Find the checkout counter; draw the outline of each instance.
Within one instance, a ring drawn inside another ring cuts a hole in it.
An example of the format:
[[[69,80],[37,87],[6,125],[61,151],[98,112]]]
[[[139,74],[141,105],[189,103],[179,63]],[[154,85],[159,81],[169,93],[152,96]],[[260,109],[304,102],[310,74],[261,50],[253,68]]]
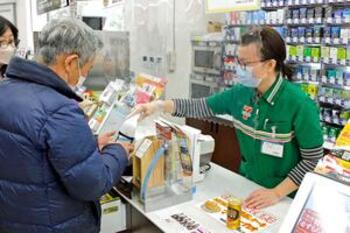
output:
[[[139,219],[133,219],[143,217],[150,221],[154,226],[147,226],[153,231],[139,231],[142,232],[156,232],[153,230],[157,229],[161,232],[173,233],[188,232],[223,233],[228,232],[232,233],[233,231],[228,229],[224,223],[213,218],[204,212],[199,206],[199,205],[207,200],[221,195],[225,193],[229,193],[243,199],[249,195],[253,191],[262,187],[253,182],[218,165],[211,163],[211,168],[204,180],[196,184],[196,188],[192,201],[187,202],[174,206],[151,212],[145,212],[142,205],[137,198],[131,198],[127,197],[117,189],[116,190],[131,209],[129,209],[129,215],[131,219],[129,219],[128,228],[132,232],[139,232],[137,231]],[[274,224],[267,228],[265,232],[278,232],[292,202],[292,199],[286,197],[277,204],[264,210],[265,211],[271,213],[278,219]],[[199,230],[189,231],[174,219],[170,215],[181,214],[182,213],[200,225]],[[138,213],[130,214],[130,212],[134,212],[137,211]],[[148,228],[144,224],[143,227]]]

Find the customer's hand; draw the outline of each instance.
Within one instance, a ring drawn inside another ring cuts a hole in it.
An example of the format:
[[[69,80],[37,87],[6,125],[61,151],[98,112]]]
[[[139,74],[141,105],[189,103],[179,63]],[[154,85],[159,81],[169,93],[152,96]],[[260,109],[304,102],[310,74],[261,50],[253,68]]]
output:
[[[128,156],[128,158],[130,158],[130,154],[132,153],[134,149],[134,145],[130,143],[124,142],[118,142],[118,144],[119,144],[123,147],[126,152]]]
[[[99,135],[98,138],[98,146],[100,150],[104,149],[102,148],[109,144],[115,143],[115,139],[112,137],[114,136],[116,132],[115,131],[109,132]]]
[[[164,112],[165,105],[164,101],[159,100],[148,103],[137,105],[133,111],[128,117],[128,118],[134,116],[138,114],[140,114],[140,116],[138,120],[140,121],[146,118],[147,117],[152,115],[158,112]]]
[[[250,194],[248,198],[244,201],[244,207],[249,208],[247,209],[259,210],[275,204],[280,201],[281,198],[277,192],[273,189],[259,189]]]

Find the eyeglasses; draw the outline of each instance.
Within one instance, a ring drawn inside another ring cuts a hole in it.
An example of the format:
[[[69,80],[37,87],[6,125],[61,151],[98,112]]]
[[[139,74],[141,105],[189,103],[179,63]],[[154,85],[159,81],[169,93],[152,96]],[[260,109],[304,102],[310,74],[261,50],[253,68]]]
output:
[[[20,42],[20,40],[13,40],[11,41],[0,41],[0,48],[5,49],[9,47],[10,46],[15,47],[13,48],[17,47]]]
[[[251,66],[258,63],[263,62],[269,59],[263,59],[255,61],[248,61],[244,62],[240,61],[240,60],[237,55],[235,58],[236,62],[236,64],[240,66],[243,70],[246,70],[247,68],[247,66]]]

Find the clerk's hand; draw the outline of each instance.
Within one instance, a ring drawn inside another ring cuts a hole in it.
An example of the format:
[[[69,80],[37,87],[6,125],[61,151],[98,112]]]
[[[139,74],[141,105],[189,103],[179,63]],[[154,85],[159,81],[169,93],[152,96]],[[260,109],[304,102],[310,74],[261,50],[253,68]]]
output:
[[[109,144],[115,143],[115,139],[112,137],[115,135],[116,131],[111,131],[113,132],[109,132],[99,135],[98,138],[98,146],[100,150],[104,149],[102,148]]]
[[[149,103],[137,105],[132,112],[127,118],[129,118],[138,114],[141,116],[137,119],[140,121],[146,118],[147,117],[159,112],[164,112],[164,101],[157,100]]]
[[[273,189],[259,189],[250,194],[248,198],[244,201],[244,207],[249,208],[247,209],[259,210],[275,204],[281,200],[281,198],[277,192]]]

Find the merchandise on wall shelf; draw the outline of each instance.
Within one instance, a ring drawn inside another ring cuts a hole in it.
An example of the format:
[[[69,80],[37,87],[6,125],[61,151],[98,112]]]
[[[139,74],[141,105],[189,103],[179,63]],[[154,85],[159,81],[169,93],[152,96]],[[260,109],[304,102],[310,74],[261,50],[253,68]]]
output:
[[[319,44],[321,41],[323,32],[323,28],[320,26],[309,27],[305,27],[301,26],[302,27],[292,27],[288,28],[286,34],[287,34],[285,39],[286,43],[301,43],[305,44],[306,43],[311,45],[314,44]]]
[[[255,25],[283,25],[284,23],[285,10],[283,9],[278,9],[274,11],[267,11],[261,10],[257,11],[253,11],[243,12],[245,11],[237,12],[233,12],[229,15],[228,15],[226,20],[228,25],[244,26]]]
[[[341,107],[345,109],[350,109],[350,91],[336,88],[325,87],[323,86],[319,89],[318,94],[318,100],[319,102],[324,104],[328,104],[332,106],[336,106]]]
[[[300,45],[287,45],[287,60],[293,62],[299,62],[314,63],[318,63],[320,62],[321,50],[320,46],[314,46],[306,45],[308,46]]]
[[[331,108],[326,108],[320,107],[320,117],[321,121],[331,124],[333,124],[340,127],[345,125],[348,120],[350,117],[350,113],[349,111]]]
[[[336,141],[336,139],[340,133],[342,127],[337,127],[331,126],[324,124],[322,126],[323,137],[324,141],[329,143],[334,144]]]
[[[320,75],[321,73],[320,66],[301,65],[296,65],[298,66],[294,67],[294,78],[292,78],[296,81],[306,81],[311,83],[318,84],[320,81]]]
[[[324,21],[324,8],[320,6],[315,6],[317,7],[313,7],[307,8],[309,7],[295,8],[289,8],[286,12],[286,23],[289,25],[303,25],[318,24],[322,24]]]
[[[348,6],[327,6],[325,9],[325,15],[326,23],[331,24],[345,24],[350,23],[350,7]]]

